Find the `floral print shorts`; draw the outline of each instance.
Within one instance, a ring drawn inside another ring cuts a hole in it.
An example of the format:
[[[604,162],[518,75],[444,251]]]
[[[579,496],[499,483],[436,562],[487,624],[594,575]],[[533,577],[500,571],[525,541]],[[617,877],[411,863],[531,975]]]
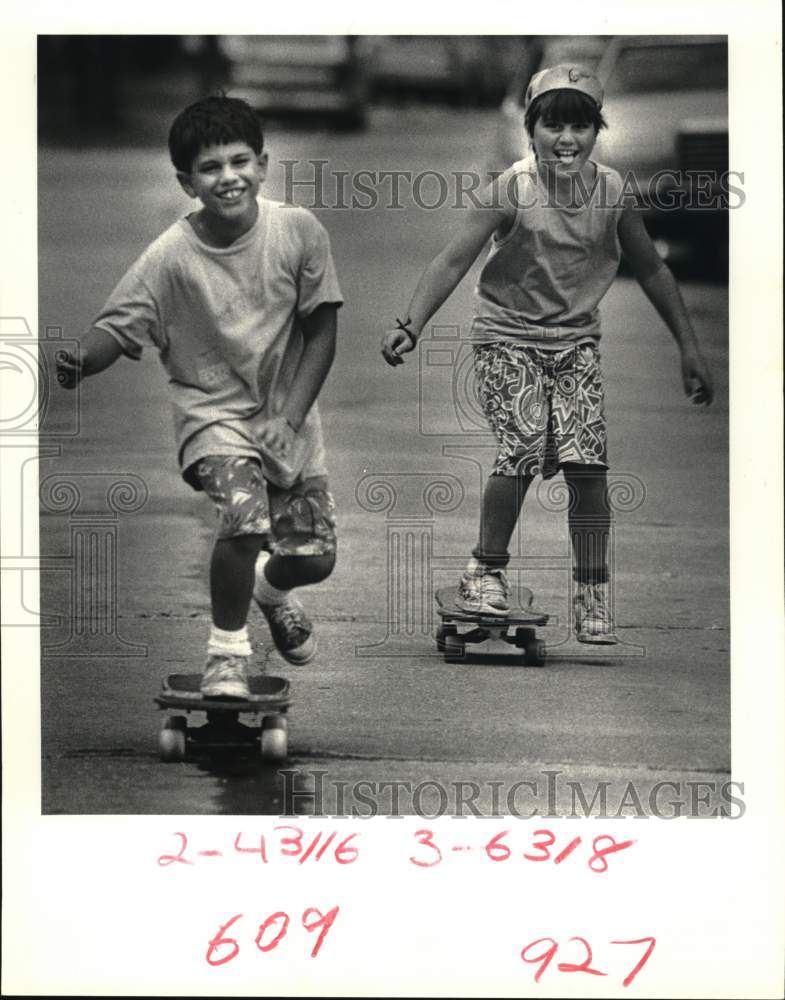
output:
[[[240,456],[208,456],[196,462],[189,471],[189,479],[194,479],[216,505],[219,538],[229,538],[243,535],[260,534],[266,536],[265,548],[274,553],[284,555],[332,555],[336,552],[335,505],[325,477],[308,478],[285,490],[265,480],[260,464],[252,458]]]

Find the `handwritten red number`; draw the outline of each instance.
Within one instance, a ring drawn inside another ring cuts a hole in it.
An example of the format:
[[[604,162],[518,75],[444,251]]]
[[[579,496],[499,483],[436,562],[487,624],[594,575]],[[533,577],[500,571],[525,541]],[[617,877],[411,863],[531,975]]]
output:
[[[550,859],[550,852],[548,848],[554,844],[556,838],[551,831],[542,829],[534,831],[534,836],[544,836],[544,842],[533,842],[532,847],[543,853],[539,856],[524,853],[524,858],[533,861],[546,861]]]
[[[181,838],[181,845],[180,852],[176,855],[161,855],[156,862],[161,866],[167,866],[175,862],[193,866],[194,862],[187,860],[184,855],[187,844],[187,838],[184,833],[178,832],[174,836]]]
[[[625,987],[629,986],[635,977],[647,962],[653,951],[657,940],[653,937],[643,937],[645,938],[625,941],[612,941],[611,944],[643,944],[648,942],[648,947],[639,961],[623,981],[622,985]]]
[[[489,859],[495,862],[504,861],[510,857],[511,851],[509,847],[505,844],[500,843],[501,839],[505,837],[510,831],[504,830],[495,836],[485,845],[484,849]]]
[[[331,832],[328,837],[324,844],[319,850],[316,855],[316,860],[320,861],[323,856],[327,851],[335,836],[335,832]]]
[[[557,943],[553,938],[547,937],[543,937],[530,943],[521,950],[521,959],[526,962],[532,964],[540,963],[540,967],[534,976],[535,982],[539,982],[541,977],[554,957],[558,947]],[[545,951],[540,954],[527,957],[527,952],[535,946],[544,942],[550,942],[549,946]]]
[[[614,838],[608,835],[601,835],[593,839],[593,845],[594,853],[588,863],[591,870],[596,873],[601,873],[607,871],[608,865],[606,858],[609,855],[628,848],[634,844],[635,840],[631,839],[626,841],[616,842]],[[607,841],[609,846],[602,848],[598,848],[598,844],[602,841]]]
[[[320,932],[311,953],[312,958],[316,957],[320,949],[326,935],[333,923],[339,911],[339,906],[335,906],[324,915],[316,908],[310,908],[305,911],[302,917],[302,922],[303,926],[307,931],[312,932],[318,928],[322,928]],[[308,920],[311,915],[316,915],[317,919],[309,923]]]
[[[263,952],[268,952],[274,949],[287,932],[289,924],[289,918],[287,914],[282,911],[277,911],[271,915],[259,926],[259,930],[255,940],[256,946]],[[273,925],[276,921],[280,922],[281,926],[274,938],[267,944],[262,944],[262,940],[267,929]]]
[[[335,850],[335,859],[337,863],[343,865],[350,864],[356,860],[359,853],[358,848],[354,846],[350,846],[350,841],[359,834],[353,833],[343,839]]]
[[[298,864],[303,864],[317,847],[321,838],[321,832],[317,832],[305,851],[298,860]],[[334,833],[331,833],[326,845],[324,846],[328,846],[330,841],[334,838]],[[317,854],[317,861],[319,857]]]
[[[236,837],[234,843],[234,849],[240,853],[258,853],[262,863],[267,863],[266,843],[264,835],[260,835],[259,845],[255,847],[246,847],[241,845],[242,833],[239,833]]]
[[[289,837],[281,837],[281,854],[288,856],[298,856],[302,851],[303,832],[299,827],[285,825],[275,827],[275,831],[284,830],[289,830],[294,831],[294,835]]]
[[[236,940],[232,938],[225,937],[225,932],[238,920],[242,917],[242,914],[237,914],[227,922],[223,924],[216,935],[209,943],[206,955],[206,959],[207,963],[213,966],[218,966],[226,963],[232,960],[239,952],[239,946]],[[221,958],[213,958],[213,953],[219,948],[228,946],[232,949],[229,954]]]
[[[415,836],[422,845],[429,848],[434,851],[436,856],[430,862],[422,861],[410,856],[410,862],[420,867],[431,867],[441,862],[442,858],[442,853],[438,846],[432,841],[433,833],[431,830],[424,829],[416,831]]]
[[[575,838],[563,849],[559,853],[554,859],[554,864],[558,865],[570,855],[581,843],[581,837],[579,836]]]
[[[572,973],[576,971],[598,976],[605,976],[608,974],[589,967],[592,959],[592,953],[591,948],[585,938],[577,936],[569,939],[571,941],[579,941],[583,944],[586,951],[586,959],[579,965],[571,963],[559,963],[558,967],[559,971]]]

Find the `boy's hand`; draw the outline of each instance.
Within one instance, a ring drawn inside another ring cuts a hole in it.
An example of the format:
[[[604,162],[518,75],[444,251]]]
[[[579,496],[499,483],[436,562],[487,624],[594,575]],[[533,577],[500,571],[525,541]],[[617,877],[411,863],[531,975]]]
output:
[[[694,404],[699,405],[704,404],[708,406],[713,400],[713,385],[709,369],[701,355],[697,352],[690,350],[685,350],[682,354],[681,364],[683,385],[686,393]]]
[[[70,390],[77,386],[84,376],[83,365],[84,363],[80,349],[75,352],[63,350],[57,352],[55,356],[58,383],[64,388]]]
[[[283,459],[289,454],[295,439],[295,432],[292,427],[281,414],[272,418],[260,434],[261,442],[275,454]]]
[[[393,367],[405,363],[402,355],[411,351],[415,348],[416,344],[414,337],[405,330],[399,328],[389,331],[383,336],[381,344],[381,352],[386,362]]]

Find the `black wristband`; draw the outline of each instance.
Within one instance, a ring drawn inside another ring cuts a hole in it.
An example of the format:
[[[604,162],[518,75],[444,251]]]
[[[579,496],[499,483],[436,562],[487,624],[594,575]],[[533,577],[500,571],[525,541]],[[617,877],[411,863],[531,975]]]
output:
[[[404,322],[400,318],[396,317],[396,329],[406,333],[416,345],[417,341],[417,336],[408,328],[412,321],[408,316]]]

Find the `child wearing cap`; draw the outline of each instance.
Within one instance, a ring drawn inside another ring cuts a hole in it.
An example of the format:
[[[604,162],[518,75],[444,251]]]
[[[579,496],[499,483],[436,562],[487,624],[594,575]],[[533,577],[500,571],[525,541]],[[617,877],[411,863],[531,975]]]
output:
[[[247,621],[252,596],[266,618],[275,647],[290,664],[306,664],[317,651],[312,624],[294,590],[327,579],[334,567],[336,548],[334,504],[329,485],[317,398],[334,359],[338,310],[342,300],[326,230],[308,210],[260,196],[268,161],[258,115],[244,100],[211,96],[188,106],[174,120],[169,135],[169,151],[179,184],[198,207],[165,230],[126,272],[74,353],[65,352],[59,361],[60,383],[71,389],[85,377],[98,374],[123,356],[138,360],[146,346],[157,350],[167,374],[182,478],[215,504],[218,526],[209,572],[212,618],[200,691],[209,698],[248,699],[251,652]]]
[[[580,642],[606,644],[618,642],[609,601],[607,458],[599,348],[601,334],[598,306],[615,277],[622,251],[644,291],[666,323],[680,350],[683,387],[694,403],[710,404],[713,385],[675,280],[658,255],[634,206],[625,203],[620,174],[591,159],[598,132],[607,125],[602,117],[603,87],[594,73],[582,66],[563,64],[536,73],[526,94],[525,124],[534,152],[513,165],[487,189],[479,205],[469,208],[463,227],[424,270],[404,319],[382,337],[382,355],[394,367],[417,345],[422,329],[467,272],[491,236],[493,241],[478,281],[471,335],[479,397],[498,446],[495,464],[484,488],[478,541],[460,581],[458,603],[464,610],[504,616],[509,613],[508,548],[527,491],[536,474],[548,479],[561,469],[571,494],[568,517],[573,553],[573,602],[575,635]]]

